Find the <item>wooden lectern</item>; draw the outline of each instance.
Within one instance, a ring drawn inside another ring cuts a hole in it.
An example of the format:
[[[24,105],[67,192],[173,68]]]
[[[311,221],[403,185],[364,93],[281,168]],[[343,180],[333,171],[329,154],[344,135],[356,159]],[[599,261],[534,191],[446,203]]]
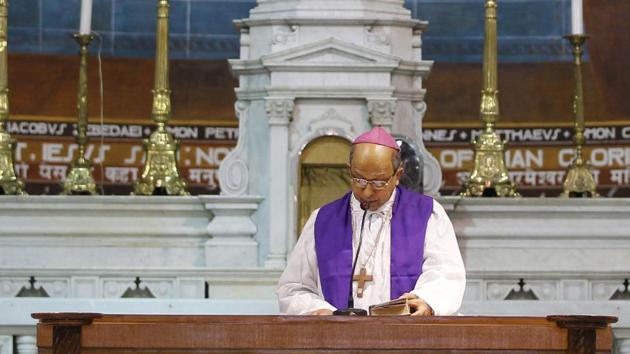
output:
[[[499,317],[333,317],[291,316],[205,316],[183,315],[107,315],[92,313],[36,313],[31,316],[39,321],[37,328],[37,343],[40,354],[133,353],[137,354],[164,353],[172,354],[197,353],[391,353],[569,353],[573,354],[612,353],[612,334],[610,323],[616,322],[616,317],[594,316]]]

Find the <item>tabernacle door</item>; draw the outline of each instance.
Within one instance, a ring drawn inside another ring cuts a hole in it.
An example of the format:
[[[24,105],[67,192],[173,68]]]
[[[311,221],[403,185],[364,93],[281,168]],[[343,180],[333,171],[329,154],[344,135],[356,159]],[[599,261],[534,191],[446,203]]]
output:
[[[339,137],[327,136],[318,138],[310,142],[301,153],[299,171],[299,182],[300,186],[298,200],[299,209],[298,224],[298,235],[312,212],[323,205],[339,198],[350,189],[350,174],[347,166],[351,145],[349,141]]]

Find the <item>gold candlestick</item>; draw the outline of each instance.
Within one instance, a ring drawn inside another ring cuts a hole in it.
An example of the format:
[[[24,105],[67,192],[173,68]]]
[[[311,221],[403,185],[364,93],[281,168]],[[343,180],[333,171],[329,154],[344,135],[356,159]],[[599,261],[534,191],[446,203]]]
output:
[[[14,165],[13,156],[15,145],[15,141],[5,129],[5,125],[9,118],[8,75],[8,56],[7,52],[8,42],[7,28],[8,24],[8,0],[0,0],[0,194],[15,194],[19,195],[24,194],[24,182],[16,177]]]
[[[575,133],[574,137],[575,149],[574,158],[568,169],[563,185],[563,191],[560,197],[596,197],[600,195],[596,191],[596,182],[591,172],[591,168],[589,162],[584,160],[583,155],[583,146],[585,142],[584,129],[584,106],[582,76],[582,64],[583,46],[588,37],[584,35],[575,34],[563,37],[572,44],[574,60],[574,74],[575,84],[573,101],[574,123],[574,127]]]
[[[493,0],[487,0],[485,4],[485,27],[483,65],[483,84],[480,109],[480,116],[484,126],[483,132],[477,139],[473,141],[475,158],[469,179],[464,185],[461,195],[474,197],[487,196],[514,197],[520,196],[509,177],[504,160],[505,144],[495,130],[495,124],[499,117],[497,48],[497,2]]]
[[[64,183],[62,194],[74,194],[81,195],[85,194],[90,195],[96,194],[96,185],[91,172],[91,164],[85,157],[85,150],[88,140],[87,134],[88,112],[88,100],[87,96],[88,90],[88,82],[87,73],[88,47],[93,38],[91,35],[75,34],[74,38],[80,46],[80,61],[79,74],[78,97],[77,105],[78,115],[77,134],[76,139],[78,146],[78,157],[71,163],[71,168]]]
[[[171,116],[171,107],[168,70],[168,28],[169,6],[168,0],[158,0],[157,10],[156,53],[155,78],[153,93],[152,117],[157,126],[155,131],[150,135],[149,139],[144,141],[144,148],[146,152],[146,160],[144,169],[140,180],[134,182],[134,194],[139,195],[188,195],[187,189],[189,184],[181,178],[177,169],[176,154],[179,144],[165,128],[167,122]]]

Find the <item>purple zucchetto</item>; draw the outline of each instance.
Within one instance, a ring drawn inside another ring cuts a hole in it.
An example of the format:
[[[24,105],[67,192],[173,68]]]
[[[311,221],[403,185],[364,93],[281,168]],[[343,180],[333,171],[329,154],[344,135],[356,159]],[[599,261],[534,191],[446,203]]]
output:
[[[353,145],[363,143],[367,143],[380,145],[388,147],[398,151],[400,151],[400,148],[396,142],[393,136],[381,127],[375,127],[369,131],[364,133],[359,136],[354,140]]]

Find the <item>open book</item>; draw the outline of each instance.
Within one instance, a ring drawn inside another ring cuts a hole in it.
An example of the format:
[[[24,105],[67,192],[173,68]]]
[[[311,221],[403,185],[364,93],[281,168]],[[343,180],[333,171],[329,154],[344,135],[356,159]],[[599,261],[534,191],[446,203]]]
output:
[[[404,315],[408,315],[412,312],[408,304],[408,300],[403,298],[404,299],[398,299],[378,304],[373,305],[369,307],[369,316],[387,316]]]

